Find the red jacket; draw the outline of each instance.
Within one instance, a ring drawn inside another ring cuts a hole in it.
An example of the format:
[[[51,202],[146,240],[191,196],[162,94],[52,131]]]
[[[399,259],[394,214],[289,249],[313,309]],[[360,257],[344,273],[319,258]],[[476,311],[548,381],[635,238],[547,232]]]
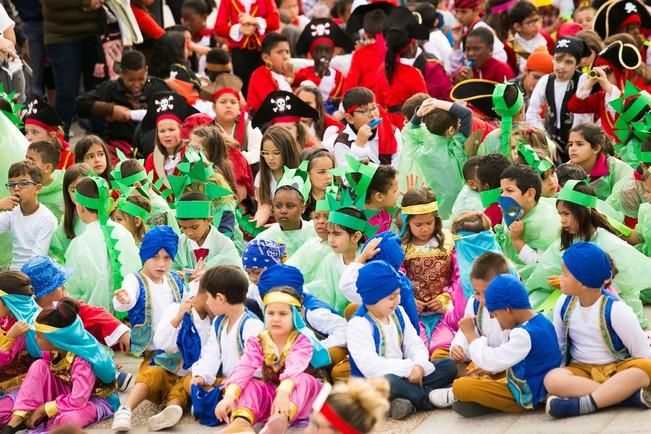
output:
[[[60,152],[60,160],[57,169],[61,170],[65,170],[73,164],[74,164],[75,160],[73,153],[68,150],[62,149]]]
[[[309,66],[300,69],[295,73],[294,82],[295,88],[299,86],[304,81],[309,80],[313,82],[318,86],[321,84],[321,79],[316,72],[313,66]],[[334,86],[330,92],[328,100],[338,100],[343,97],[344,75],[338,70],[333,68],[335,72]]]
[[[502,84],[505,80],[512,80],[516,76],[509,65],[494,58],[495,57],[491,57],[480,67],[473,66],[473,78],[494,81]]]
[[[260,51],[261,49],[261,42],[267,33],[272,32],[280,28],[280,24],[279,13],[274,0],[257,0],[251,7],[249,15],[262,18],[266,20],[266,25],[265,33],[261,35],[257,32],[249,36],[245,36],[239,41],[235,41],[230,38],[230,30],[232,26],[239,23],[239,14],[245,13],[246,9],[239,0],[221,0],[219,7],[216,22],[214,30],[217,35],[227,39],[229,49],[235,48]]]
[[[106,338],[111,336],[122,323],[103,308],[92,306],[80,301],[77,301],[79,308],[78,314],[86,330],[101,343],[107,345]],[[115,340],[120,337],[114,336]]]
[[[260,66],[252,73],[249,82],[247,96],[247,107],[251,115],[257,111],[268,94],[275,91],[279,90],[278,84],[272,75],[269,69],[265,66]]]
[[[384,62],[386,49],[383,37],[378,34],[376,41],[360,48],[353,52],[349,71],[344,82],[343,95],[351,88],[361,86],[374,90],[375,86],[376,72]]]
[[[147,11],[141,8],[131,4],[131,8],[139,28],[144,36],[157,40],[165,34],[165,30],[159,25]]]
[[[405,119],[400,110],[403,103],[414,94],[419,93],[428,93],[427,86],[420,70],[410,65],[403,64],[398,61],[396,64],[392,79],[389,84],[385,71],[385,65],[383,64],[378,68],[375,91],[377,102],[387,110],[394,126],[400,129],[404,128]]]
[[[606,111],[605,104],[605,91],[601,89],[595,93],[590,95],[584,99],[580,99],[574,93],[570,98],[567,105],[567,110],[573,113],[592,114],[600,118],[602,129],[612,138],[614,138],[614,124],[616,120]]]

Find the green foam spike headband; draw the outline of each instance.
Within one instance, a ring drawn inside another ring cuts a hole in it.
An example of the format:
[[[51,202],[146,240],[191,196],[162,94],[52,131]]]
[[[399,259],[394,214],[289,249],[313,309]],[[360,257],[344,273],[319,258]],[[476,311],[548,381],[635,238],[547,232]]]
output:
[[[206,219],[211,217],[211,206],[210,201],[178,201],[176,208],[176,219]]]
[[[593,196],[574,190],[575,186],[582,183],[587,184],[587,179],[585,180],[573,180],[567,181],[562,190],[558,193],[557,199],[577,204],[585,207],[590,208],[596,209],[597,205],[597,197]]]
[[[120,197],[117,202],[116,209],[121,211],[134,217],[140,217],[145,222],[149,216],[150,212],[134,203],[130,202],[126,197]]]
[[[518,151],[523,157],[528,166],[533,168],[541,175],[550,169],[554,167],[553,162],[547,158],[541,159],[532,147],[528,144],[523,141],[521,141]]]
[[[277,189],[286,186],[288,186],[298,191],[302,197],[303,203],[307,202],[310,196],[312,187],[307,170],[309,162],[305,159],[297,168],[291,169],[285,166],[283,174],[277,185]]]
[[[352,155],[348,154],[346,158],[348,166],[348,170],[346,173],[346,178],[350,185],[358,202],[362,198],[362,203],[365,201],[366,193],[375,174],[379,167],[376,163],[369,162],[365,164],[354,158]],[[351,175],[355,173],[360,174],[360,179],[356,182]]]
[[[486,208],[498,202],[498,198],[500,197],[501,193],[501,188],[498,187],[494,189],[483,191],[479,193],[481,201],[483,207]]]
[[[337,211],[331,211],[328,217],[328,222],[330,223],[339,225],[356,231],[360,231],[367,238],[369,238],[376,234],[379,228],[378,226],[373,226],[368,223],[368,221]]]
[[[510,139],[513,122],[513,117],[518,114],[523,104],[523,97],[522,93],[516,86],[517,96],[516,101],[509,107],[503,96],[509,83],[502,83],[496,85],[492,95],[492,100],[494,107],[496,113],[501,117],[502,121],[500,126],[501,132],[501,153],[506,156],[509,154],[510,146]]]

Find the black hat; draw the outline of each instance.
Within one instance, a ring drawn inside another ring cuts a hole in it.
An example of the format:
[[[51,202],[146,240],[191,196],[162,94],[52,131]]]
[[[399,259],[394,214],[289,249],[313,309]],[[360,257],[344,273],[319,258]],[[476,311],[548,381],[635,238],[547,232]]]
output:
[[[43,98],[36,96],[32,96],[27,100],[26,105],[27,111],[23,120],[27,124],[32,123],[47,129],[48,128],[63,126],[64,123],[54,108],[47,103]]]
[[[385,0],[381,1],[372,1],[367,4],[363,4],[354,8],[346,24],[346,32],[350,35],[356,35],[363,26],[363,21],[364,17],[367,13],[377,9],[381,10],[388,15],[396,6],[395,0]]]
[[[495,105],[493,101],[493,95],[496,87],[499,83],[492,81],[481,79],[469,79],[461,82],[454,86],[450,95],[453,101],[466,101],[481,113],[490,118],[500,119],[500,115],[495,110]],[[517,102],[520,93],[516,84],[508,83],[503,95],[504,101],[507,107],[511,107]]]
[[[298,121],[302,118],[309,118],[316,119],[318,116],[318,112],[302,100],[292,93],[285,91],[274,91],[266,97],[252,119],[252,128],[260,127],[265,124],[277,122],[291,122]]]
[[[406,7],[395,7],[386,18],[384,31],[395,30],[400,31],[412,39],[423,40],[429,39],[430,34],[430,30],[422,24],[422,17],[413,13]]]
[[[575,37],[566,36],[559,38],[554,47],[552,54],[563,53],[567,53],[574,57],[577,61],[578,64],[582,58],[590,56],[591,52],[584,40]]]
[[[615,41],[607,47],[602,50],[597,56],[594,62],[594,66],[599,66],[605,63],[612,65],[619,69],[625,69],[632,70],[638,68],[642,63],[642,59],[639,50],[634,45],[626,44],[621,41]]]
[[[593,25],[594,30],[604,39],[616,34],[623,25],[631,23],[638,23],[645,28],[651,26],[651,15],[643,3],[636,0],[610,0],[603,4],[597,11]]]
[[[188,104],[184,98],[176,92],[168,91],[156,93],[149,98],[147,108],[147,112],[142,121],[141,127],[142,131],[147,131],[155,129],[158,122],[164,119],[172,119],[177,120],[181,125],[188,116],[199,112],[195,108]]]
[[[188,66],[177,63],[175,63],[170,66],[170,74],[169,78],[183,81],[189,83],[191,83],[196,90],[200,90],[201,86],[201,82],[194,72],[186,67]]]
[[[435,6],[430,3],[419,3],[414,6],[413,13],[422,25],[431,30],[437,28],[437,19],[439,23],[439,25],[442,20],[442,15],[437,11]]]
[[[328,18],[315,18],[307,24],[298,38],[295,49],[297,55],[305,55],[309,53],[317,43],[322,42],[328,43],[334,47],[341,47],[347,52],[351,52],[354,48],[354,43],[350,37],[332,20]]]

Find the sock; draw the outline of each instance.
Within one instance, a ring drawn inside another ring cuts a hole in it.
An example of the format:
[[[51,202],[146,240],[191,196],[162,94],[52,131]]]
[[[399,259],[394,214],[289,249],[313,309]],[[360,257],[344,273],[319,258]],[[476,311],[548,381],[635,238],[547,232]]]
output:
[[[638,390],[637,391],[627,398],[620,403],[621,406],[631,407],[644,408],[648,408],[648,406],[642,399],[641,392],[642,391]]]
[[[579,398],[579,414],[587,414],[597,412],[598,408],[594,400],[591,395],[585,395]]]

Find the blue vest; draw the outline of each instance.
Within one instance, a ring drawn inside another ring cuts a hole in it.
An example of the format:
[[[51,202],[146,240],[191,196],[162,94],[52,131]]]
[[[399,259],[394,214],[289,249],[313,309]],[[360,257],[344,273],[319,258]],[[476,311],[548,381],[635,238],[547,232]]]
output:
[[[601,336],[607,349],[613,358],[620,361],[630,358],[630,354],[620,338],[617,334],[612,326],[611,314],[613,303],[619,300],[607,292],[602,290],[602,295],[599,315]],[[571,342],[569,334],[571,315],[578,301],[578,297],[566,297],[561,308],[560,315],[563,327],[563,333],[566,339],[565,358],[566,363],[569,363],[571,358]]]
[[[531,409],[544,400],[547,394],[543,384],[544,377],[551,370],[560,366],[562,358],[553,324],[543,315],[539,313],[526,323],[518,326],[527,331],[531,340],[531,348],[525,359],[508,369],[506,375],[508,387],[516,402],[524,408]]]
[[[386,352],[382,334],[380,330],[380,326],[376,321],[363,306],[353,315],[365,318],[371,325],[373,329],[373,337],[375,345],[375,349],[376,353],[383,357],[385,356]],[[405,327],[405,321],[402,313],[400,309],[396,309],[392,317],[392,322],[398,326],[398,331],[400,344],[404,353],[404,340],[403,335]],[[364,377],[354,360],[351,353],[349,358],[351,369],[351,375],[355,377]]]
[[[245,324],[249,319],[258,319],[257,316],[247,309],[245,309],[244,316],[241,321],[239,326],[238,333],[237,345],[238,357],[239,359],[243,355],[245,342],[244,341],[243,332]],[[227,317],[225,315],[221,315],[216,317],[213,323],[213,326],[215,331],[218,344],[220,343],[221,334],[227,323],[223,320]]]
[[[475,323],[480,335],[484,335],[482,324],[483,322],[484,311],[483,307],[479,301],[475,298],[473,298],[473,308],[476,319]]]
[[[128,318],[131,325],[131,352],[139,354],[145,351],[150,344],[153,337],[154,331],[152,325],[152,309],[150,288],[145,284],[146,280],[140,273],[135,273],[139,286],[138,299],[135,306],[128,312]],[[180,303],[183,296],[184,288],[184,283],[182,278],[177,272],[171,272],[167,275],[172,283],[172,291],[175,302]]]
[[[327,338],[328,334],[317,328],[310,323],[307,317],[307,312],[318,309],[325,309],[338,316],[341,316],[333,307],[318,298],[312,294],[308,293],[303,293],[303,306],[302,313],[303,319],[306,324],[315,334],[319,340],[323,340]]]

